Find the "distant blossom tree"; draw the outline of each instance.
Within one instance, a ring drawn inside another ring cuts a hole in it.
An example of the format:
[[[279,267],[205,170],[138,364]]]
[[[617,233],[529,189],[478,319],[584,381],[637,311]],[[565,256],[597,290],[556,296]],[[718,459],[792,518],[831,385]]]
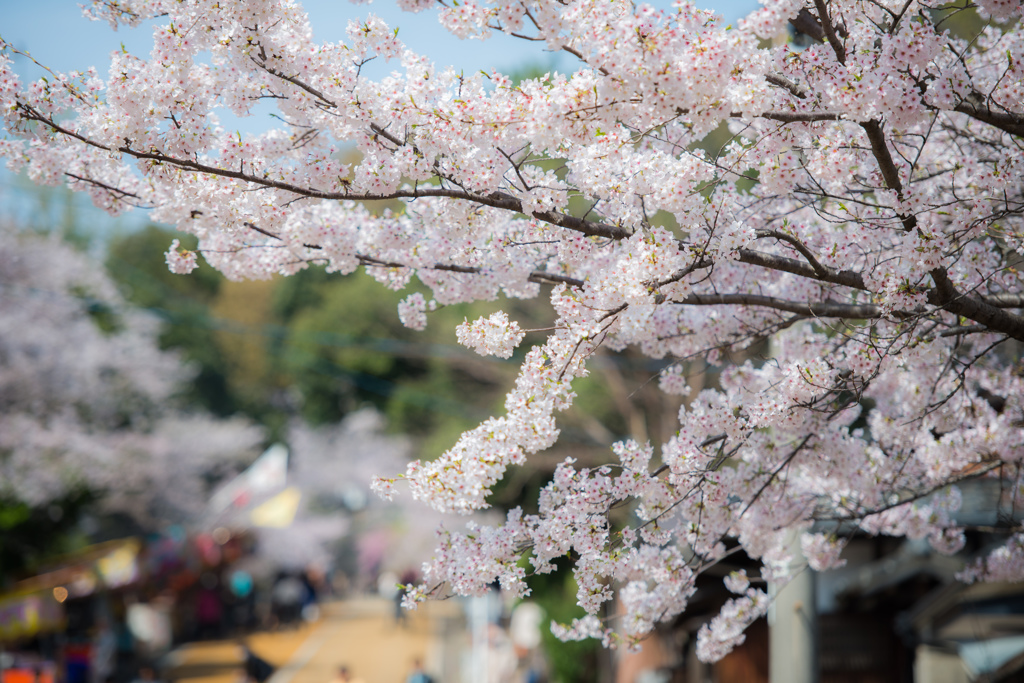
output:
[[[465,73],[439,67],[404,48],[396,31],[374,16],[350,24],[344,43],[315,44],[307,17],[296,3],[276,0],[95,0],[85,13],[117,26],[162,16],[149,59],[117,51],[105,81],[94,71],[56,75],[24,85],[12,71],[9,45],[0,72],[0,100],[8,134],[1,147],[11,166],[42,183],[66,183],[109,211],[149,206],[153,218],[198,236],[201,255],[229,278],[265,278],[319,264],[344,274],[363,266],[388,288],[402,289],[418,276],[433,298],[413,294],[399,307],[403,322],[420,329],[438,305],[500,297],[550,297],[555,322],[546,341],[528,350],[502,416],[489,419],[433,461],[411,463],[404,475],[376,481],[385,496],[401,485],[439,511],[480,510],[506,469],[557,442],[556,413],[573,404],[573,385],[597,350],[633,348],[666,363],[660,386],[691,398],[679,412],[679,432],[662,444],[619,442],[611,465],[586,470],[564,461],[540,496],[538,515],[512,510],[503,526],[446,532],[411,602],[444,591],[478,595],[495,579],[514,594],[528,593],[524,555],[535,573],[552,571],[554,558],[571,554],[585,617],[561,629],[561,635],[631,643],[685,610],[697,576],[737,547],[763,563],[760,579],[786,581],[793,532],[815,570],[839,565],[844,532],[927,538],[941,552],[957,552],[965,538],[954,518],[960,480],[1002,477],[1015,505],[1024,493],[1024,379],[1015,344],[1024,340],[1020,262],[1024,244],[1024,47],[1020,0],[978,0],[977,6],[910,0],[772,0],[733,26],[683,0],[667,11],[623,0],[473,0],[438,3],[440,20],[456,37],[484,39],[497,30],[573,56],[575,71],[514,83],[501,73]],[[714,661],[743,639],[743,627],[764,613],[769,599],[740,576],[730,578],[735,598],[699,633],[699,655]],[[508,356],[524,336],[514,321],[498,314],[460,327],[459,339],[481,353]],[[1005,547],[964,570],[964,579],[1024,578],[1024,535],[1010,522]],[[725,368],[717,386],[690,393],[684,368],[693,359],[711,364],[767,338],[766,358]],[[216,111],[245,115],[264,99],[277,105],[283,127],[252,137],[221,128]],[[944,15],[977,11],[986,26],[964,40],[945,30]],[[724,123],[734,136],[717,154],[703,152],[698,143]],[[792,23],[813,40],[805,50],[771,41]],[[360,72],[375,57],[395,62],[393,75],[374,83]],[[634,504],[639,523],[619,529],[608,521],[611,507]],[[188,273],[197,257],[174,246],[166,254],[171,270]],[[373,216],[361,201],[399,199],[405,209]],[[611,624],[598,615],[616,593],[626,613]],[[339,161],[342,147],[355,144],[364,159],[354,168]],[[399,0],[411,12],[433,7],[432,0]]]
[[[80,489],[98,494],[104,510],[130,513],[144,523],[154,520],[185,521],[207,504],[207,478],[232,471],[252,454],[262,436],[260,429],[243,420],[221,420],[176,409],[172,396],[189,371],[175,354],[159,350],[157,342],[158,323],[152,316],[127,308],[99,263],[53,236],[28,235],[3,226],[0,230],[0,496],[37,507],[49,505]]]
[[[321,563],[330,562],[332,548],[343,536],[374,533],[387,540],[384,568],[400,573],[419,564],[432,548],[432,531],[445,521],[445,516],[435,511],[425,510],[419,502],[400,498],[390,502],[367,499],[368,486],[377,472],[401,469],[409,459],[411,444],[408,438],[383,433],[384,422],[382,416],[370,407],[349,413],[341,422],[329,426],[313,427],[301,421],[294,422],[289,428],[289,444],[292,457],[289,468],[290,481],[303,489],[304,498],[297,521],[285,529],[263,530],[259,532],[267,542],[260,549],[294,565],[298,557]],[[340,512],[360,513],[357,523]]]

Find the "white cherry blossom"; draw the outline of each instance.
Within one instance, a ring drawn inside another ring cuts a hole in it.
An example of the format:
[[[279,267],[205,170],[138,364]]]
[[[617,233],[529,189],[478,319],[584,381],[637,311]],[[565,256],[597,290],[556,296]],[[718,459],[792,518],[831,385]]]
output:
[[[503,73],[461,73],[413,53],[377,16],[353,22],[339,42],[316,44],[301,5],[288,0],[95,0],[86,13],[119,26],[159,18],[150,56],[118,53],[108,73],[85,71],[24,83],[13,70],[11,45],[0,54],[0,107],[6,132],[0,154],[38,183],[64,183],[114,214],[133,204],[199,239],[199,254],[229,278],[270,278],[317,264],[343,275],[361,266],[388,288],[426,287],[400,304],[402,322],[420,329],[431,305],[543,296],[552,303],[549,336],[526,351],[503,412],[466,433],[443,454],[376,481],[384,496],[406,490],[437,510],[470,513],[487,507],[490,491],[511,465],[524,465],[559,439],[558,414],[571,406],[594,353],[630,350],[651,359],[663,390],[685,398],[676,435],[650,445],[624,439],[602,468],[563,462],[541,494],[536,516],[513,510],[504,525],[445,531],[412,601],[450,592],[477,593],[496,579],[519,596],[529,590],[523,555],[534,572],[551,571],[553,559],[571,552],[584,616],[556,632],[633,645],[658,621],[682,612],[699,573],[725,559],[730,538],[762,565],[761,578],[784,583],[792,572],[787,539],[799,532],[812,567],[836,567],[844,539],[827,536],[834,529],[925,539],[939,552],[958,553],[968,532],[957,523],[955,484],[974,477],[1001,478],[1006,490],[1021,491],[1024,454],[1024,387],[1016,344],[1024,340],[1024,285],[1017,261],[1024,242],[1024,34],[1017,0],[984,0],[978,12],[991,20],[970,40],[946,31],[929,2],[770,0],[733,26],[683,0],[666,10],[624,0],[484,0],[443,4],[438,18],[457,38],[482,38],[502,30],[573,58],[569,70],[515,83]],[[766,610],[767,596],[747,586],[699,635],[698,655],[716,660],[743,639],[743,628]],[[459,327],[459,340],[481,353],[510,357],[524,335],[517,323],[503,312]],[[1007,516],[1006,543],[966,569],[965,579],[1024,576],[1020,525]],[[277,105],[282,127],[254,136],[223,129],[217,113],[248,114],[259,100]],[[793,20],[811,39],[805,50],[775,39]],[[636,509],[636,526],[616,531],[608,511],[624,504]],[[622,618],[604,623],[599,610],[616,594],[626,609]],[[391,74],[374,82],[361,69],[368,59],[387,61]],[[166,259],[173,270],[186,271],[195,261],[174,244]],[[337,160],[344,146],[354,145],[364,160],[353,168]],[[362,203],[382,198],[402,208],[373,214]],[[715,130],[731,132],[720,151],[703,151]],[[418,12],[439,2],[400,0],[401,7]]]

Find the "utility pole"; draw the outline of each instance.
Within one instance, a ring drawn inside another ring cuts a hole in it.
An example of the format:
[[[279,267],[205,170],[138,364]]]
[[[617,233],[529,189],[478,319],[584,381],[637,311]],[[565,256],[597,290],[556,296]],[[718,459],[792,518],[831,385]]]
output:
[[[772,603],[768,612],[769,634],[769,683],[818,683],[817,652],[817,615],[815,599],[815,574],[808,566],[800,548],[799,533],[794,531],[790,545],[791,557],[789,569],[795,574],[790,582],[782,586],[771,584],[769,590]]]

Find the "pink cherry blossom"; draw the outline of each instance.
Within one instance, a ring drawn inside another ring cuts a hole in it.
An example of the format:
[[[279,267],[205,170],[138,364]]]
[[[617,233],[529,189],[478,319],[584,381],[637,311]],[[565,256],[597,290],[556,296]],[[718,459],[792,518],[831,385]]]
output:
[[[197,256],[195,252],[180,248],[179,240],[174,239],[166,253],[166,263],[171,271],[178,274],[187,274],[193,271],[197,267],[198,263]]]
[[[537,515],[514,510],[502,525],[445,530],[410,602],[454,591],[474,595],[496,580],[518,596],[529,591],[529,572],[551,572],[553,559],[572,553],[582,616],[555,632],[633,646],[658,622],[683,612],[700,573],[725,559],[733,542],[761,565],[761,579],[785,584],[794,571],[788,539],[798,532],[812,568],[837,567],[844,538],[826,535],[837,529],[926,540],[939,553],[963,553],[965,530],[958,520],[958,483],[992,477],[1017,500],[1024,489],[1024,387],[1016,344],[1024,340],[1024,283],[1018,261],[1024,250],[1024,37],[1019,0],[982,0],[978,35],[958,38],[920,2],[771,0],[733,26],[683,0],[666,10],[623,0],[475,0],[457,3],[399,0],[408,11],[440,5],[439,21],[458,38],[484,39],[500,31],[570,56],[569,69],[516,83],[502,73],[462,73],[411,52],[378,16],[352,22],[340,42],[318,44],[298,3],[269,0],[95,0],[86,15],[120,26],[158,19],[149,57],[118,52],[105,76],[88,70],[25,83],[14,71],[11,45],[0,52],[0,105],[6,133],[0,154],[37,183],[69,185],[112,214],[134,205],[197,239],[204,259],[232,280],[290,275],[313,264],[344,275],[360,267],[393,291],[416,285],[398,308],[403,323],[419,330],[433,306],[540,296],[551,303],[548,336],[525,352],[502,412],[465,433],[445,452],[376,481],[383,495],[404,491],[438,511],[470,514],[488,507],[490,492],[511,466],[525,466],[560,438],[559,414],[572,406],[597,354],[642,354],[665,392],[682,398],[676,434],[649,444],[625,435],[604,466],[564,461],[541,493]],[[700,633],[697,653],[707,661],[723,657],[767,606],[767,596],[730,578],[737,595]],[[525,337],[517,322],[503,312],[458,327],[459,341],[480,353],[509,358]],[[1008,515],[1003,545],[966,560],[965,579],[1020,577],[1024,563],[1019,523]],[[281,127],[248,136],[224,129],[218,114],[249,115],[260,100],[277,106]],[[616,531],[608,511],[628,504],[638,523]],[[390,74],[374,82],[361,68],[371,58],[388,62]],[[178,272],[196,262],[174,243],[166,260]],[[801,26],[811,45],[798,49],[784,34],[791,21]],[[363,160],[353,167],[338,160],[344,146],[355,145]],[[605,622],[603,606],[617,597],[624,614]],[[397,209],[373,213],[363,203],[383,199]],[[710,143],[713,131],[729,131],[729,140]]]
[[[516,347],[525,335],[516,322],[510,320],[504,312],[500,311],[493,314],[488,318],[481,318],[471,323],[467,321],[457,327],[456,331],[458,342],[476,351],[481,355],[494,355],[501,358],[509,358]]]
[[[263,437],[259,428],[243,419],[223,420],[188,412],[175,405],[175,392],[194,371],[173,352],[159,350],[157,321],[149,314],[130,308],[98,264],[53,236],[43,237],[0,225],[0,433],[0,476],[5,494],[34,506],[44,506],[81,487],[104,493],[101,503],[105,510],[129,512],[141,521],[188,522],[204,509],[211,493],[206,479],[219,471],[227,475],[248,463]],[[102,330],[89,313],[104,309],[117,320],[112,330]]]

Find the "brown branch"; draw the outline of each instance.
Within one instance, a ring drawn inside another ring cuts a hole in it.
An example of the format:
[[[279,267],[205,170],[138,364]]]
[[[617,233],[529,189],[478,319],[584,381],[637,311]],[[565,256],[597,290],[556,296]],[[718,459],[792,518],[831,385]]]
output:
[[[702,306],[729,305],[741,305],[762,307],[820,318],[871,319],[882,317],[882,307],[871,304],[846,304],[830,302],[806,302],[786,300],[763,295],[736,293],[738,294],[692,294],[682,299],[673,301],[675,304]],[[893,311],[893,317],[907,317],[913,314]]]
[[[63,174],[75,180],[93,185],[116,195],[119,195],[122,201],[124,197],[131,197],[136,199],[142,201],[141,197],[136,193],[115,187],[94,179],[80,176],[70,172],[66,172]]]
[[[860,124],[867,136],[873,153],[879,166],[885,182],[888,188],[895,191],[902,198],[903,186],[886,142],[880,123],[876,120],[870,120]]]
[[[158,152],[143,152],[126,147],[120,147],[118,151],[140,159],[146,159],[190,171],[240,180],[264,187],[278,189],[304,197],[319,199],[345,201],[376,201],[394,199],[410,199],[433,197],[460,199],[492,207],[525,214],[521,200],[511,195],[497,191],[484,195],[461,190],[434,187],[403,190],[380,194],[341,192],[330,192],[304,187],[241,171],[228,170],[186,159],[175,158]],[[631,235],[630,231],[622,227],[580,219],[570,215],[553,211],[540,211],[529,214],[542,221],[588,235],[614,239],[623,239]]]
[[[276,240],[283,241],[281,237],[276,234],[259,227],[256,225],[248,221],[242,223],[244,226],[249,228],[266,236],[270,237]],[[202,213],[197,211],[193,215]]]
[[[820,42],[824,42],[827,39],[825,33],[817,18],[806,9],[801,9],[797,16],[789,22],[799,32],[804,34]]]
[[[821,112],[764,112],[759,115],[760,118],[786,123],[826,121],[834,121],[841,120],[844,115],[840,113],[834,112],[823,111]],[[737,113],[730,116],[737,118],[742,118],[742,115]]]
[[[799,99],[806,99],[808,95],[807,91],[802,88],[798,85],[783,76],[775,74],[767,74],[764,79],[771,84],[785,89]]]
[[[781,271],[816,280],[864,291],[869,291],[861,274],[853,271],[836,269],[831,267],[820,265],[820,272],[815,270],[811,265],[800,260],[747,249],[739,249],[739,261],[773,270]]]
[[[846,61],[846,51],[844,45],[836,34],[824,0],[814,0],[818,15],[820,25],[825,37],[835,53],[838,61],[843,65]]]
[[[337,108],[337,104],[325,96],[322,92],[308,84],[295,77],[287,75],[272,67],[269,67],[265,62],[261,62],[255,58],[251,58],[254,64],[268,73],[282,80],[289,82],[310,94],[320,100],[322,105],[331,108]]]
[[[757,501],[760,497],[775,480],[780,473],[789,466],[789,465],[808,443],[815,434],[812,433],[805,436],[797,446],[786,457],[775,470],[771,472],[769,477],[747,503],[737,519],[742,518]]]
[[[789,234],[774,230],[757,230],[757,237],[771,237],[786,242],[795,248],[809,263],[819,278],[827,277],[828,273],[808,248],[797,238]]]
[[[851,514],[847,515],[835,514],[829,517],[815,516],[817,521],[850,521],[856,519],[861,519],[870,515],[875,515],[930,496],[936,492],[951,485],[986,476],[994,470],[1004,466],[1005,462],[1000,460],[987,464],[975,463],[961,470],[950,479],[946,479],[937,485],[885,504],[879,507],[857,510],[851,509],[848,505],[843,507]]]
[[[978,324],[980,325],[962,326],[956,327],[943,331],[938,334],[939,337],[944,337],[959,336],[971,334],[988,332],[989,330],[987,326]]]
[[[903,187],[898,172],[887,145],[880,123],[876,120],[871,120],[860,124],[867,136],[874,156],[881,172],[885,183],[888,188],[895,191],[899,199],[903,200]],[[916,229],[918,222],[914,215],[897,214],[907,232]]]
[[[711,267],[714,262],[701,256],[695,262],[684,268],[677,271],[664,280],[654,283],[654,288],[660,288],[668,284],[677,282],[697,270]]]
[[[25,113],[26,120],[34,120],[50,127],[54,132],[58,132],[67,136],[78,140],[84,144],[95,148],[110,152],[114,151],[109,147],[85,137],[76,132],[64,128],[55,123],[51,117],[44,116],[32,107],[23,103],[19,102],[14,106]]]
[[[986,326],[993,332],[1001,332],[1018,341],[1024,341],[1024,318],[1009,313],[988,303],[982,299],[958,292],[944,268],[936,268],[929,272],[936,286],[928,292],[928,302],[950,312]]]
[[[980,94],[976,98],[972,97],[961,101],[953,110],[965,114],[973,118],[1016,136],[1024,137],[1024,115],[1007,112],[994,111],[989,107],[976,104],[973,100],[981,100]]]
[[[356,257],[364,266],[373,267],[406,268],[426,268],[426,269],[469,274],[478,274],[485,271],[479,267],[467,266],[463,266],[455,264],[437,264],[426,266],[411,266],[399,262],[385,261],[357,253]]]
[[[586,283],[582,280],[561,275],[539,271],[534,271],[528,276],[528,280],[540,284],[560,283],[573,287],[583,288]]]
[[[984,296],[971,296],[958,292],[942,268],[930,272],[936,287],[927,291],[927,301],[932,305],[986,326],[993,332],[1000,332],[1024,342],[1024,318],[1008,313],[1003,308],[1024,308],[1024,295],[1014,294],[1000,294]],[[798,260],[741,248],[738,261],[766,268],[790,273],[811,279],[868,291],[861,274],[851,271],[842,271],[823,265],[821,275],[810,265]]]
[[[988,295],[980,297],[984,302],[991,306],[998,308],[1024,308],[1024,295],[1018,294],[1011,294],[1006,293],[1002,294]]]
[[[512,195],[495,191],[486,195],[445,188],[431,188],[404,190],[383,194],[360,194],[348,192],[329,192],[301,186],[241,171],[220,168],[188,159],[177,158],[158,152],[148,152],[132,149],[130,143],[115,150],[133,157],[169,165],[185,170],[244,181],[268,188],[272,188],[309,198],[344,201],[376,201],[394,199],[413,199],[427,197],[438,197],[460,199],[517,213],[525,213],[521,201]],[[618,240],[628,237],[632,232],[622,227],[581,219],[568,214],[552,211],[542,211],[529,214],[541,221],[588,235]],[[57,132],[74,138],[88,145],[108,151],[113,150],[66,128],[22,104],[29,118],[43,123]]]
[[[831,121],[842,120],[844,114],[840,112],[824,111],[804,111],[800,112],[788,111],[769,111],[751,115],[740,112],[731,112],[726,115],[730,118],[744,119],[752,117],[766,119],[785,123]],[[691,113],[690,109],[677,108],[675,112],[677,116],[685,116]],[[771,79],[781,77],[765,77],[770,82],[775,82]],[[789,83],[795,88],[795,84]]]

